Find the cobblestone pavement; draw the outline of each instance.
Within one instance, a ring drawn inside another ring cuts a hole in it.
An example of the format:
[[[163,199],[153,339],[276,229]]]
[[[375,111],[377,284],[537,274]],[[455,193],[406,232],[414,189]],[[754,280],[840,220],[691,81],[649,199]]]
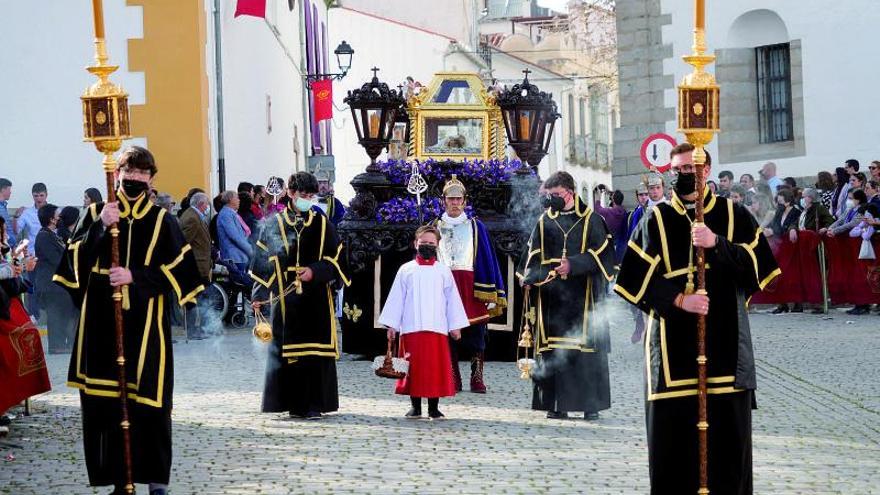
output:
[[[632,322],[622,305],[615,310],[613,336],[615,344],[611,358],[613,406],[598,422],[552,421],[529,409],[530,387],[509,363],[488,363],[486,373],[490,391],[486,396],[466,393],[440,403],[449,420],[436,422],[403,420],[409,399],[392,394],[392,382],[372,376],[369,362],[344,357],[338,364],[341,410],[321,422],[291,421],[278,414],[259,414],[265,348],[243,331],[206,341],[175,344],[174,464],[171,490],[172,494],[396,493],[552,493],[647,494],[647,465],[642,396],[642,346],[628,344]],[[758,409],[754,415],[755,493],[762,494],[880,494],[880,315],[850,317],[839,311],[832,316],[754,314],[752,319],[759,373]],[[78,396],[64,384],[68,355],[48,357],[54,391],[33,400],[34,415],[14,422],[8,442],[19,447],[0,446],[0,458],[13,453],[13,461],[0,461],[0,494],[69,494],[109,492],[88,488],[81,444]]]

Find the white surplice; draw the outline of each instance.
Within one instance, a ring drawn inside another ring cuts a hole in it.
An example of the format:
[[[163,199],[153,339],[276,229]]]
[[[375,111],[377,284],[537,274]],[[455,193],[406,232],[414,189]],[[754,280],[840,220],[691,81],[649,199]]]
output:
[[[470,324],[450,269],[444,264],[436,261],[432,264],[419,264],[415,259],[401,266],[396,276],[379,319],[380,324],[396,330],[402,334],[424,331],[446,334],[450,331],[467,327]]]

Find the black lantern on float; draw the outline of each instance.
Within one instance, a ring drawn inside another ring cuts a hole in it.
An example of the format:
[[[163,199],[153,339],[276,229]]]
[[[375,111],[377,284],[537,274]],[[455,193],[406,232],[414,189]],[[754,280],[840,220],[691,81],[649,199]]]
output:
[[[405,100],[402,94],[389,88],[386,83],[380,82],[376,75],[378,68],[373,68],[373,77],[371,81],[365,84],[360,88],[349,92],[343,101],[350,106],[358,138],[359,144],[363,146],[371,160],[366,172],[379,172],[375,160],[390,143],[398,113],[405,110]]]
[[[556,119],[561,116],[557,111],[557,107],[550,94],[542,91],[536,86],[529,82],[528,75],[531,71],[527,69],[523,71],[525,76],[523,82],[501,91],[496,101],[501,110],[508,142],[521,160],[537,171],[538,165],[547,153],[551,142]],[[517,173],[529,173],[524,168]]]

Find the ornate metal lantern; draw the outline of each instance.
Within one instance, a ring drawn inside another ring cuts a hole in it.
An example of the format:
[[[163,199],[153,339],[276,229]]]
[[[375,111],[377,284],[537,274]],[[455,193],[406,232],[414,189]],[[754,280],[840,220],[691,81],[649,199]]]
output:
[[[558,113],[556,104],[549,93],[541,91],[538,87],[529,82],[528,75],[531,71],[526,68],[523,82],[515,85],[511,89],[506,88],[500,93],[496,100],[501,110],[508,142],[515,151],[520,159],[536,170],[538,165],[547,153],[551,142],[556,119],[562,116]]]
[[[704,18],[698,15],[694,38],[693,53],[683,57],[684,61],[694,67],[694,71],[686,75],[678,87],[679,102],[678,107],[678,131],[684,134],[688,142],[695,146],[694,157],[694,164],[699,165],[705,164],[705,153],[703,147],[712,141],[715,133],[719,132],[719,88],[713,75],[705,70],[705,66],[712,64],[716,56],[706,54]],[[698,7],[699,13],[704,11]]]
[[[360,88],[349,92],[343,101],[350,106],[359,142],[364,148],[371,160],[370,165],[366,168],[367,172],[379,172],[376,163],[376,159],[390,143],[396,118],[405,105],[405,100],[402,94],[389,88],[387,84],[379,81],[376,75],[378,68],[373,68],[373,77],[371,81],[365,84]]]
[[[96,41],[96,65],[88,67],[88,71],[100,79],[89,87],[81,97],[83,108],[84,141],[95,143],[96,148],[105,155],[104,172],[113,172],[115,165],[112,155],[120,148],[123,140],[130,138],[128,95],[121,87],[109,81],[109,76],[119,67],[107,65],[108,57],[106,53],[104,39],[99,37]]]

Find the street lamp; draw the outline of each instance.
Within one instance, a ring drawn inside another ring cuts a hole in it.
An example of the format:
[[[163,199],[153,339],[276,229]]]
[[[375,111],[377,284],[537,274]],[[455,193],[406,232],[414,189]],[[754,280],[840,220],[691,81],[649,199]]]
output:
[[[350,45],[344,40],[343,40],[334,51],[337,58],[338,65],[343,76],[347,73],[351,66],[352,58],[354,51]]]
[[[542,91],[528,80],[529,69],[525,69],[523,82],[501,92],[496,101],[501,110],[508,142],[521,160],[525,162],[537,172],[537,166],[548,152],[556,120],[560,115],[550,93]],[[530,172],[523,167],[516,172],[524,175]]]
[[[334,51],[340,72],[336,73],[308,74],[303,75],[307,81],[311,81],[329,79],[340,80],[346,76],[351,66],[352,58],[354,51],[350,45],[345,41],[343,40]]]
[[[364,148],[371,160],[370,165],[366,168],[367,173],[380,172],[375,160],[389,144],[397,117],[400,112],[405,111],[405,100],[402,94],[389,88],[387,84],[379,81],[376,74],[380,70],[374,67],[372,80],[364,84],[358,89],[349,91],[343,102],[349,105],[351,110],[359,143]]]

